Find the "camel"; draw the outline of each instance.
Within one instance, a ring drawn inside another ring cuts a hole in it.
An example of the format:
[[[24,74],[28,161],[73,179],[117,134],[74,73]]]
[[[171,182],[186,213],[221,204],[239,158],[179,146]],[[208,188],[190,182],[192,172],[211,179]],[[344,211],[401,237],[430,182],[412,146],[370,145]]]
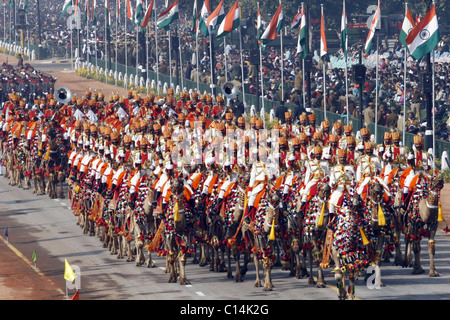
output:
[[[154,201],[155,192],[153,188],[149,187],[146,197],[144,201],[144,212],[147,217],[148,221],[148,238],[152,238],[151,243],[147,244],[145,247],[148,253],[148,256],[146,264],[148,268],[152,268],[156,267],[156,266],[152,258],[152,251],[158,251],[162,242],[161,236],[162,230],[163,225],[161,217],[156,211],[152,204]],[[152,186],[155,181],[154,175],[149,182],[148,186]]]
[[[285,225],[283,229],[285,242],[284,244],[285,248],[286,257],[284,264],[283,270],[290,270],[290,276],[294,276],[298,279],[302,278],[305,273],[302,267],[302,262],[300,256],[302,250],[301,237],[302,219],[300,213],[300,207],[299,202],[300,196],[300,192],[302,185],[302,181],[301,176],[298,175],[294,181],[290,189],[284,197],[285,208],[283,211]]]
[[[43,169],[41,165],[41,161],[38,157],[34,162],[32,166],[33,186],[33,193],[37,195],[41,195],[45,194],[45,182],[43,173]]]
[[[365,237],[359,228],[360,224],[356,210],[362,203],[362,197],[344,192],[342,204],[335,212],[332,223],[332,229],[327,231],[323,256],[322,267],[325,268],[329,266],[327,261],[330,255],[334,261],[335,267],[334,272],[338,290],[338,300],[344,300],[348,298],[344,283],[347,277],[349,281],[348,295],[353,301],[354,297],[354,281],[360,270],[366,267],[368,263],[367,258],[366,249],[363,241]]]
[[[186,252],[188,247],[190,211],[191,209],[183,193],[184,189],[184,184],[182,179],[178,178],[172,178],[171,185],[171,195],[165,211],[165,244],[167,252],[166,256],[169,272],[169,283],[176,283],[177,279],[181,285],[187,285],[191,282],[187,279],[185,270],[186,260]]]
[[[260,192],[263,193],[261,198],[259,204],[254,206],[254,212],[244,217],[244,222],[242,228],[242,232],[251,246],[256,270],[256,274],[255,287],[262,287],[259,272],[259,262],[262,261],[264,281],[263,291],[273,291],[273,286],[271,272],[273,266],[276,259],[274,252],[274,244],[279,223],[280,215],[280,206],[281,197],[277,194],[271,191],[270,187],[268,186]],[[249,221],[250,216],[254,217]]]
[[[421,173],[416,176],[417,180],[416,187],[413,192],[406,212],[402,212],[403,217],[403,223],[402,227],[405,232],[406,243],[405,248],[405,253],[403,267],[409,266],[412,261],[412,250],[414,254],[413,274],[421,274],[425,272],[421,264],[420,255],[421,249],[420,242],[423,236],[428,237],[428,251],[430,259],[430,264],[429,277],[438,277],[439,275],[435,267],[434,259],[435,253],[435,235],[437,230],[438,222],[439,204],[440,192],[444,185],[444,179],[442,173],[438,173],[430,178]],[[401,199],[401,189],[396,196],[396,203]]]
[[[320,263],[322,260],[323,245],[325,240],[329,218],[328,206],[328,202],[331,192],[330,186],[326,183],[320,183],[318,186],[318,192],[311,200],[307,206],[301,227],[301,243],[305,248],[304,250],[307,252],[310,265],[308,284],[316,284],[316,288],[324,288],[326,285],[324,278],[323,270]],[[315,262],[317,266],[317,284],[314,280],[313,273],[313,262]],[[299,268],[297,268],[297,278],[299,275]],[[296,256],[299,262],[298,252]]]
[[[149,189],[145,183],[141,183],[139,190],[137,192],[136,198],[134,199],[133,208],[128,208],[127,216],[129,216],[130,224],[129,231],[130,229],[130,236],[134,236],[134,246],[136,250],[136,266],[142,266],[145,262],[144,246],[145,244],[146,238],[149,234],[151,225],[150,214],[152,214],[148,205],[149,201],[148,199]],[[133,252],[130,251],[129,254],[132,260],[134,259]],[[148,260],[147,263],[149,266],[151,260]]]
[[[365,203],[359,207],[363,215],[362,219],[368,221],[367,228],[363,229],[370,242],[369,247],[370,248],[369,259],[371,261],[380,269],[383,253],[389,248],[389,244],[394,244],[394,224],[395,222],[392,215],[393,209],[385,197],[385,191],[383,187],[378,181],[368,183],[368,193]],[[379,286],[385,286],[380,279],[380,281]]]
[[[231,254],[235,263],[236,272],[235,273],[235,282],[243,282],[243,277],[247,271],[247,267],[249,260],[249,254],[250,250],[244,250],[244,264],[242,269],[240,265],[240,257],[244,240],[240,231],[242,224],[242,220],[245,209],[246,190],[250,177],[248,173],[244,173],[233,186],[227,199],[226,202],[223,215],[226,222],[225,231],[226,232],[225,237],[228,249],[227,251],[228,257],[227,278],[232,279],[233,277],[231,267]]]

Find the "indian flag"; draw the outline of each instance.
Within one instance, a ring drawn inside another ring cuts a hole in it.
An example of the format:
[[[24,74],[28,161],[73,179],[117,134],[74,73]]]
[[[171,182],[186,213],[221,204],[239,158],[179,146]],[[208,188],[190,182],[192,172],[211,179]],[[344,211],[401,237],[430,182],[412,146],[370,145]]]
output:
[[[223,0],[221,0],[221,1],[214,11],[209,16],[207,20],[207,25],[210,26],[211,26],[211,30],[214,30],[218,24],[220,26],[221,23],[225,17],[225,13],[223,4]]]
[[[306,18],[304,5],[302,3],[302,10],[301,21],[299,31],[299,35],[297,49],[297,53],[301,58],[305,59],[308,53],[307,51],[306,38],[307,33],[306,24]]]
[[[434,3],[429,11],[411,31],[407,37],[406,40],[407,47],[412,57],[416,60],[418,60],[433,50],[440,40],[440,35],[438,25],[438,19],[437,19],[435,6]]]
[[[226,16],[225,18],[220,25],[217,31],[217,39],[220,39],[240,26],[240,15],[239,0],[237,0]]]
[[[280,32],[282,30],[283,24],[284,19],[283,18],[282,5],[281,2],[269,25],[261,36],[259,40],[263,43],[266,44],[271,41],[275,40],[276,34]]]
[[[145,28],[148,24],[150,20],[154,15],[154,9],[153,11],[154,4],[154,0],[151,0],[151,2],[148,8],[147,9],[141,24],[141,27]]]
[[[193,13],[191,29],[193,34],[196,34],[197,32],[197,25],[198,27],[197,20],[197,14],[198,16],[197,7],[197,0],[194,1]]]
[[[347,58],[348,38],[347,21],[347,17],[345,9],[345,0],[343,2],[343,10],[341,20],[341,40],[340,38],[341,47],[344,53],[345,57],[346,58]]]
[[[127,0],[127,18],[131,20],[132,20],[134,16],[133,11],[133,9],[131,5],[131,0]]]
[[[175,0],[175,2],[159,15],[157,21],[157,26],[162,29],[168,30],[170,28],[170,24],[175,21],[178,20],[179,16],[178,5],[178,0]]]
[[[263,50],[264,51],[266,47],[259,39],[261,36],[263,32],[262,27],[262,21],[260,11],[259,4],[258,2],[257,15],[257,26],[256,24],[257,34],[258,43],[260,46],[261,50]]]
[[[198,30],[201,31],[205,38],[206,37],[209,35],[207,21],[210,14],[210,7],[209,0],[205,0],[201,10],[199,19],[198,24]]]
[[[137,0],[136,3],[136,8],[135,15],[134,19],[136,24],[140,25],[142,22],[143,17],[144,13],[144,6],[142,0]]]
[[[323,12],[323,5],[322,7],[321,18],[320,35],[321,33],[320,48],[320,57],[322,57],[326,55],[327,53],[327,44],[325,30],[324,22],[325,18]]]
[[[405,3],[406,10],[405,15],[405,17],[402,24],[402,28],[399,37],[399,41],[406,47],[407,47],[406,40],[407,37],[410,32],[414,27],[415,26],[415,22],[413,17],[409,9]]]
[[[105,0],[105,10],[106,24],[109,29],[111,26],[111,17],[110,13],[109,0]]]
[[[291,23],[291,27],[289,28],[293,29],[299,27],[301,20],[302,11],[301,9],[293,19]]]
[[[97,24],[96,14],[95,9],[96,11],[96,6],[97,0],[93,0],[91,14],[91,20],[94,26],[95,25]]]
[[[373,17],[366,40],[365,47],[365,52],[369,54],[371,49],[372,41],[375,34],[375,31],[380,19],[380,3],[378,3],[378,7]]]
[[[72,4],[72,0],[66,0],[63,6],[62,12],[60,17],[62,18],[66,13],[69,8]]]

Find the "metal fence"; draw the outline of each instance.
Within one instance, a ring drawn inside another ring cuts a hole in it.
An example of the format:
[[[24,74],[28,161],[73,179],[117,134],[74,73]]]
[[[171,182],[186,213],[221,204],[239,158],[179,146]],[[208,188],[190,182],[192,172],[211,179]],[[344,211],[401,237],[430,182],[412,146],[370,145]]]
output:
[[[278,101],[270,101],[249,93],[245,93],[245,102],[247,106],[255,106],[255,110],[259,113],[263,105],[266,113],[273,109],[276,109],[280,105]],[[197,82],[186,79],[182,79],[183,87],[187,90],[198,90],[200,92],[210,92],[210,85],[205,83],[200,82],[197,89]],[[435,154],[438,161],[441,157],[444,151],[450,152],[450,142],[438,139],[436,139],[435,146],[436,150]],[[160,83],[169,85],[170,81],[170,76],[166,74],[158,73],[148,70],[148,78],[150,82],[154,80],[156,84],[159,78]],[[112,63],[110,68],[114,71],[121,72],[124,76],[128,70],[128,75],[132,74],[136,75],[136,67],[130,67],[126,68],[124,64],[118,64]],[[325,117],[332,123],[341,120],[342,123],[346,123],[346,115],[327,112]],[[383,142],[385,132],[389,132],[390,128],[378,125],[376,132],[377,135],[376,140],[379,144]],[[410,148],[412,147],[415,135],[407,132],[405,135],[405,145]],[[323,109],[319,109],[313,108],[315,114],[316,114],[318,123],[321,123],[325,118]],[[350,117],[351,123],[355,132],[360,130],[360,120]],[[91,58],[91,63],[97,63],[97,67],[105,69],[105,62],[99,59]],[[372,135],[375,134],[375,124],[371,123],[368,127]],[[243,96],[242,92],[238,92],[239,101],[243,101]],[[293,110],[294,106],[292,105],[286,104],[286,108]],[[172,76],[172,83],[177,81],[177,79]],[[181,84],[181,78],[177,82]],[[142,72],[138,74],[141,76]]]

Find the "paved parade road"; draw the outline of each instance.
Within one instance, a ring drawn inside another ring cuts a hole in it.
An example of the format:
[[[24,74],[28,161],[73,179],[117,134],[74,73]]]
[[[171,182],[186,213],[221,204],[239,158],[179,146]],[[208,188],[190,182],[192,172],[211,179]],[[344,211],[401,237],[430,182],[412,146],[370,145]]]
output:
[[[165,262],[161,257],[155,257],[157,268],[136,267],[133,262],[118,259],[103,248],[98,238],[84,235],[69,207],[69,199],[49,199],[47,195],[37,196],[30,191],[7,185],[9,181],[0,175],[0,237],[0,267],[8,265],[12,271],[0,274],[0,299],[27,299],[62,300],[66,298],[66,286],[63,278],[65,258],[75,268],[79,266],[81,273],[81,283],[80,300],[252,300],[256,301],[269,300],[337,300],[335,284],[331,269],[327,270],[327,288],[319,289],[309,286],[306,279],[298,279],[289,277],[287,272],[275,267],[273,273],[274,291],[266,292],[253,286],[255,275],[253,265],[247,274],[244,282],[240,283],[227,279],[225,273],[210,272],[208,267],[201,267],[191,263],[192,259],[188,259],[187,276],[192,285],[185,286],[167,283],[168,275],[164,273]],[[436,242],[436,267],[441,276],[437,278],[428,278],[428,254],[426,250],[426,242],[422,240],[423,252],[423,263],[426,273],[421,275],[411,275],[412,268],[393,267],[391,263],[383,264],[381,271],[382,279],[386,286],[379,289],[369,289],[362,278],[356,281],[356,297],[361,300],[429,300],[450,299],[450,236],[444,233],[440,227]],[[34,249],[37,254],[37,271],[33,270],[32,256]],[[67,296],[72,297],[73,291],[69,290]],[[8,227],[8,245],[5,235]],[[449,192],[444,187],[443,196]]]

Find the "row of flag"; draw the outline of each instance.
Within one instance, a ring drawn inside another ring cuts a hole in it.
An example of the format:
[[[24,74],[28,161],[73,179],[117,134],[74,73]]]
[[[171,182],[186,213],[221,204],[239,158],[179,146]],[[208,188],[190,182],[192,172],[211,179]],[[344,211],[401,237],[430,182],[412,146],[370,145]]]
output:
[[[440,39],[435,6],[433,2],[432,7],[424,18],[419,21],[415,21],[409,9],[406,7],[405,17],[400,35],[400,41],[406,46],[412,57],[418,60],[433,49]],[[197,0],[193,3],[192,32],[197,35],[201,32],[206,37],[215,32],[218,40],[222,38],[240,26],[241,9],[237,0],[226,15],[223,0],[218,5],[211,13],[209,0],[204,0],[201,10],[197,11]],[[281,1],[267,28],[263,31],[259,7],[257,15],[258,40],[261,46],[275,40],[276,35],[284,28],[284,19]],[[130,0],[126,0],[126,8],[127,18],[144,28],[148,25],[151,19],[155,17],[154,0],[152,0],[145,10],[143,0],[136,0],[135,12]],[[304,59],[307,54],[306,36],[307,32],[304,6],[302,2],[302,7],[293,19],[290,25],[291,29],[299,28],[297,52]],[[158,15],[156,23],[159,28],[168,30],[171,24],[179,18],[178,0],[175,0],[169,7]],[[378,2],[378,6],[371,23],[364,47],[366,52],[370,53],[374,36],[381,17],[380,2]],[[345,8],[345,1],[343,1],[343,9],[341,21],[341,48],[347,57],[348,42],[347,19]],[[320,35],[320,56],[324,57],[328,53],[325,30],[325,19],[322,6],[321,14]],[[107,19],[107,25],[111,26],[111,19],[109,1],[116,1],[117,17],[121,18],[121,0],[104,0],[105,6],[105,15]],[[86,4],[86,16],[95,21],[96,0],[85,0]],[[62,11],[61,17],[65,15],[70,6],[74,5],[78,7],[79,0],[65,0]],[[22,0],[26,6],[29,0]]]
[[[400,40],[414,59],[418,60],[435,48],[440,39],[435,6],[434,2],[431,8],[424,18],[419,21],[415,20],[406,5],[405,16],[400,35]],[[212,13],[209,0],[204,0],[201,10],[197,11],[197,1],[193,2],[192,31],[196,36],[200,33],[206,37],[215,32],[217,40],[222,38],[240,26],[241,12],[238,0],[234,4],[226,15],[224,5],[224,0],[221,1]],[[269,25],[263,31],[260,12],[258,6],[257,21],[257,35],[259,44],[263,46],[274,40],[284,27],[284,18],[281,0],[277,10],[273,15]],[[152,0],[146,9],[142,0],[137,0],[134,10],[130,0],[125,0],[127,18],[144,28],[148,25],[151,19],[155,17],[154,0]],[[291,29],[299,28],[297,48],[297,53],[304,59],[307,54],[307,34],[305,8],[302,2],[301,8],[290,24]],[[178,0],[175,0],[171,5],[167,4],[167,8],[157,16],[156,23],[158,28],[168,30],[171,24],[179,19]],[[380,0],[373,16],[364,47],[366,53],[370,53],[372,48],[372,42],[381,17]],[[341,22],[340,42],[343,53],[347,58],[348,43],[347,18],[344,1]],[[320,28],[320,58],[328,53],[325,29],[325,18],[322,5]],[[86,0],[86,17],[90,17],[92,21],[95,21],[96,0]],[[116,1],[117,14],[120,19],[121,0],[104,0],[108,27],[111,23],[109,1]],[[78,6],[79,0],[65,0],[61,16],[65,15],[69,7],[73,5]],[[21,0],[26,2],[29,0]]]

